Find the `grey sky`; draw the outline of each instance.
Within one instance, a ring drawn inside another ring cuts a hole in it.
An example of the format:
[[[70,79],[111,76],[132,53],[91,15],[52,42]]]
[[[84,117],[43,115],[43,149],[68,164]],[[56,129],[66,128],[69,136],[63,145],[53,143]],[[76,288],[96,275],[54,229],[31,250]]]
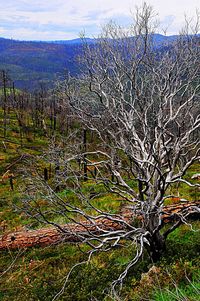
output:
[[[112,19],[118,23],[127,26],[131,21],[131,10],[134,11],[135,5],[141,6],[142,1],[128,0],[39,0],[0,0],[0,37],[4,37],[24,40],[49,40],[70,39],[77,38],[80,32],[85,31],[87,36],[97,35],[100,31],[102,25]],[[184,16],[185,12],[190,17],[195,15],[195,11],[199,5],[199,0],[151,0],[147,3],[152,5],[159,16],[160,24],[160,31],[162,34],[162,28],[168,28],[168,34],[177,34],[184,21]]]

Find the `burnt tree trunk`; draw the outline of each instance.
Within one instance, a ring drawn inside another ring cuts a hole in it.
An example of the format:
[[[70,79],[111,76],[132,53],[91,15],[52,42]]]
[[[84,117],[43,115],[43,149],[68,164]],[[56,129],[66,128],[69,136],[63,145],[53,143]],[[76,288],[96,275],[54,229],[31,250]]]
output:
[[[4,98],[3,105],[3,124],[4,134],[4,138],[6,137],[7,129],[7,97],[6,84],[7,82],[6,73],[3,69],[2,73],[3,89],[3,94]]]
[[[165,251],[166,249],[166,238],[162,235],[161,235],[159,231],[157,231],[154,233],[149,237],[148,236],[148,240],[150,244],[146,244],[146,248],[149,254],[149,255],[153,262],[157,262],[161,257]]]
[[[86,154],[84,154],[83,159],[84,176],[84,181],[87,181],[88,180],[87,169],[87,159]],[[83,151],[86,152],[87,150],[87,131],[85,128],[83,131]]]

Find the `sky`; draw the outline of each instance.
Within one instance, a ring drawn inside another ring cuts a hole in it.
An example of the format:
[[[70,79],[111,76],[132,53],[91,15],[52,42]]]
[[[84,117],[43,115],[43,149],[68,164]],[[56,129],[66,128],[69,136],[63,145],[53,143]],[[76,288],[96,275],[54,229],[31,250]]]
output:
[[[136,5],[141,6],[143,2],[134,0],[0,0],[0,37],[24,40],[68,40],[78,38],[81,32],[85,32],[86,37],[91,37],[96,36],[100,33],[102,26],[112,20],[123,26],[127,26],[131,23],[132,19],[131,15],[134,11]],[[162,30],[167,30],[167,35],[177,34],[183,25],[185,13],[189,17],[195,16],[195,10],[199,8],[199,0],[150,0],[147,3],[153,6],[154,10],[158,15],[159,23],[159,28],[158,32],[162,33]]]

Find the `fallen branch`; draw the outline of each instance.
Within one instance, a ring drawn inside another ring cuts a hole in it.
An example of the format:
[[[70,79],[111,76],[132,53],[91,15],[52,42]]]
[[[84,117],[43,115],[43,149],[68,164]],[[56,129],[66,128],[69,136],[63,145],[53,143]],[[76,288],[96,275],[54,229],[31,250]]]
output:
[[[15,161],[10,164],[6,167],[6,170],[9,170],[10,169],[19,162],[23,161],[23,160],[28,158],[32,156],[30,155],[25,153],[21,155],[16,158]]]

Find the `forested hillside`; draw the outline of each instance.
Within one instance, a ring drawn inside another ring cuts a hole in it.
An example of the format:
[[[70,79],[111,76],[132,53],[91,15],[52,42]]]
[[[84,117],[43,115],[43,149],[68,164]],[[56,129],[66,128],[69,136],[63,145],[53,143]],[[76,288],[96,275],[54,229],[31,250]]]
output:
[[[43,82],[51,86],[55,78],[62,75],[68,71],[73,75],[76,75],[79,71],[77,61],[77,55],[81,52],[80,40],[73,44],[67,43],[69,44],[58,43],[34,42],[18,41],[6,39],[0,39],[0,69],[8,71],[10,76],[18,88],[33,89],[37,86],[39,82]]]
[[[55,79],[67,72],[74,76],[80,74],[80,67],[76,58],[81,54],[82,48],[82,40],[80,39],[61,41],[40,42],[30,41],[22,41],[0,38],[0,70],[6,70],[7,72],[15,83],[16,87],[31,90],[38,87],[38,83],[42,82],[47,84],[51,88]],[[162,46],[167,42],[175,40],[178,36],[165,36],[158,34],[154,34],[154,42],[157,47]],[[89,44],[94,44],[96,40],[92,39],[84,39]]]

